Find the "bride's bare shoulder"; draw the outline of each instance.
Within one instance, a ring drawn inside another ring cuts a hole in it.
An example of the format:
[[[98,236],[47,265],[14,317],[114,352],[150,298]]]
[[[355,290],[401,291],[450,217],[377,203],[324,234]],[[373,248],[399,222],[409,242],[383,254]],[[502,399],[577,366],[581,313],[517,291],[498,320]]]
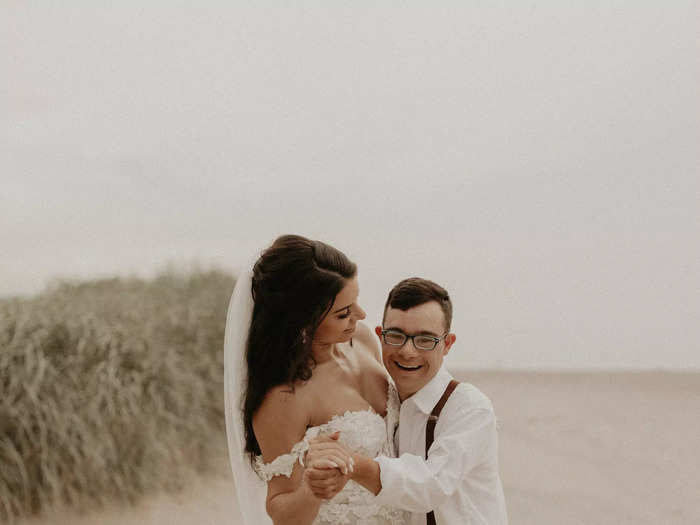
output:
[[[266,394],[261,405],[255,413],[252,420],[254,433],[263,454],[263,460],[267,462],[282,454],[289,452],[292,446],[302,439],[309,422],[309,414],[303,387],[293,389],[285,384],[271,388]]]
[[[382,363],[381,355],[381,351],[376,334],[365,324],[359,321],[356,326],[356,330],[353,336],[353,343],[358,343],[358,347],[363,349],[373,358]]]

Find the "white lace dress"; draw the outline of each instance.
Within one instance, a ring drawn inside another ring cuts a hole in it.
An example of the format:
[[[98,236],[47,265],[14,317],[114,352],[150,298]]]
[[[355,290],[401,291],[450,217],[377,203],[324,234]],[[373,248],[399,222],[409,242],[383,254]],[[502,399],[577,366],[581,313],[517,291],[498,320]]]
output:
[[[303,440],[294,445],[290,453],[278,457],[270,463],[264,463],[261,456],[256,457],[255,470],[263,480],[268,481],[279,474],[290,477],[295,464],[309,447],[308,440],[318,435],[340,431],[339,441],[352,450],[373,458],[379,455],[396,456],[393,440],[394,429],[398,423],[399,409],[399,400],[394,386],[390,383],[388,391],[387,414],[384,418],[372,409],[357,411],[347,411],[341,415],[336,415],[328,422],[322,425],[308,428]],[[377,504],[372,493],[351,479],[335,497],[322,503],[313,525],[401,525],[408,522],[407,514],[402,511]]]

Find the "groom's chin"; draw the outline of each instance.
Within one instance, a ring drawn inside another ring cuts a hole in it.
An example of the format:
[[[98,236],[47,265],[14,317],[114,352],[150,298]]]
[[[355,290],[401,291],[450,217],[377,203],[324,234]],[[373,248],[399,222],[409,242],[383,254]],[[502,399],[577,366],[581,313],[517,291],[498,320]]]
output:
[[[423,388],[435,375],[433,372],[434,368],[427,363],[423,362],[415,368],[403,367],[392,359],[384,359],[385,368],[386,368],[393,380],[396,386],[402,400],[406,399]]]
[[[394,364],[388,370],[397,387],[405,391],[411,390],[415,391],[415,385],[419,383],[420,381],[418,374],[421,370],[415,371],[406,371],[401,369]]]

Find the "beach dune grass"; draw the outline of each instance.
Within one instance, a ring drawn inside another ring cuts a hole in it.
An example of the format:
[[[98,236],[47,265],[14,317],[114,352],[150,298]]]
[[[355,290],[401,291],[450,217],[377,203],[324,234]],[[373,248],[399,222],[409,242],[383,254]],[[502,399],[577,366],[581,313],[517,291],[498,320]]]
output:
[[[223,344],[226,310],[235,279],[222,271],[197,271],[186,274],[169,271],[149,281],[133,278],[81,282],[57,282],[35,297],[0,300],[0,521],[9,521],[57,507],[69,507],[80,510],[113,501],[132,503],[150,492],[180,489],[192,474],[221,470],[225,451],[223,400]]]

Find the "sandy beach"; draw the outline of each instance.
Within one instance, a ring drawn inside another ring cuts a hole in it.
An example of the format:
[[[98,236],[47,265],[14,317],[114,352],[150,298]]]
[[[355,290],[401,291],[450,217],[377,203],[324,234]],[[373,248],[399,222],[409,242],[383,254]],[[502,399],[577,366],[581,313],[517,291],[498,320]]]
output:
[[[457,378],[474,383],[492,399],[501,422],[500,441],[501,469],[511,525],[582,524],[700,524],[700,417],[700,374],[651,372],[637,373],[550,373],[499,372],[456,373]],[[197,481],[184,494],[155,496],[130,509],[111,508],[80,516],[64,512],[24,521],[21,525],[136,525],[216,525],[237,523],[232,481],[228,478]]]
[[[577,373],[559,374],[537,373],[481,373],[462,376],[489,394],[503,423],[500,442],[501,469],[511,524],[700,524],[700,420],[697,416],[700,406],[700,375],[673,373]]]

